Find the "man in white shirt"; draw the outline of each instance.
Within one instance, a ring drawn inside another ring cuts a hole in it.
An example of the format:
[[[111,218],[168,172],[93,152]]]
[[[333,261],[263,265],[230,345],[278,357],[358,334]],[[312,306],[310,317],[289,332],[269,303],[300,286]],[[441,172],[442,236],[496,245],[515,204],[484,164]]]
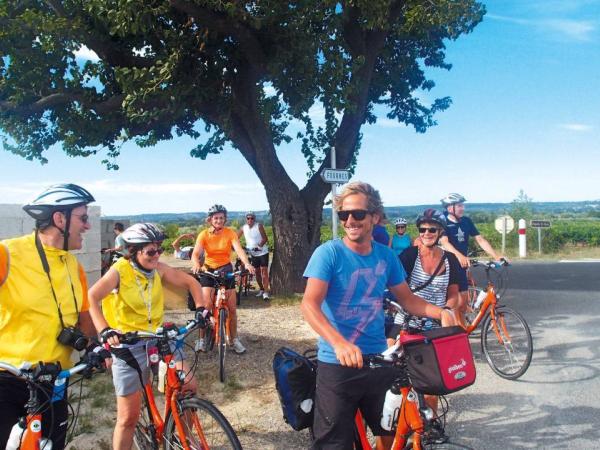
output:
[[[256,214],[249,211],[246,215],[246,222],[238,232],[238,237],[244,236],[246,244],[246,249],[250,256],[251,265],[256,268],[256,276],[259,287],[259,291],[256,297],[262,297],[265,301],[269,300],[269,277],[268,270],[269,258],[268,239],[263,225],[256,222]]]

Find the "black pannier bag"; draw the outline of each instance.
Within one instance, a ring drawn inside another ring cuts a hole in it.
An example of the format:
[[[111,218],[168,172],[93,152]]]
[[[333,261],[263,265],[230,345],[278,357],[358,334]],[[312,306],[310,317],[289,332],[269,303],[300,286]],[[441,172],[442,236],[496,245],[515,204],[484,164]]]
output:
[[[422,393],[434,395],[444,395],[459,391],[473,384],[476,377],[476,370],[468,337],[464,329],[458,326],[431,329],[414,334],[401,335],[401,341],[406,355],[409,374],[413,387]]]
[[[286,347],[281,347],[275,354],[273,361],[273,369],[276,387],[282,407],[284,419],[294,430],[299,431],[312,425],[314,413],[314,401],[316,386],[316,356],[313,350],[302,355]]]

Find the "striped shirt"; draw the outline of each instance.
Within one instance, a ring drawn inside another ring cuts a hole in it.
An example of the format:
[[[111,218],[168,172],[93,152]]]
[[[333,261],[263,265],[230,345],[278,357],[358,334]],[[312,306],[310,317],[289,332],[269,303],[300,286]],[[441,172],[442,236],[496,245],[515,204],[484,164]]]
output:
[[[442,307],[446,304],[447,298],[447,291],[450,279],[450,264],[447,256],[444,261],[445,271],[435,276],[431,282],[424,288],[414,294],[433,304]],[[419,252],[415,261],[415,264],[408,280],[409,287],[413,290],[426,283],[431,278],[431,274],[426,273],[422,266]],[[421,318],[417,320],[413,318],[409,323],[410,327],[424,330],[439,327],[438,323],[428,318]],[[402,325],[406,319],[407,313],[399,312],[394,319],[394,323]]]

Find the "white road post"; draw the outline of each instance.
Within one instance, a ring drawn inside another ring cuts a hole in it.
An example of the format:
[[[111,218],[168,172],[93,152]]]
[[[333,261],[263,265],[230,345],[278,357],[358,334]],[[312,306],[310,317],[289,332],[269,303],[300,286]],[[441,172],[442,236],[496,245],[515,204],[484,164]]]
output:
[[[332,206],[331,211],[332,219],[332,239],[338,239],[338,218],[337,213],[334,206],[334,202],[336,194],[336,183],[331,183]],[[332,145],[330,154],[331,166],[332,170],[337,168],[336,163],[336,157],[335,146]]]
[[[519,243],[519,257],[521,258],[525,258],[526,256],[526,220],[524,219],[519,219],[518,225]]]

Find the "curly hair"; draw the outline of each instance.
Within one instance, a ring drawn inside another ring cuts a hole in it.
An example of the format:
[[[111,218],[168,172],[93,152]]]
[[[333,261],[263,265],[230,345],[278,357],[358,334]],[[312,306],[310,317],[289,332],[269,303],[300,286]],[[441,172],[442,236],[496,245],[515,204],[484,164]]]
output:
[[[369,184],[364,182],[357,181],[349,183],[345,186],[341,193],[336,196],[334,200],[334,208],[339,211],[345,198],[351,195],[362,194],[367,197],[368,205],[368,210],[372,213],[380,215],[380,217],[384,217],[384,213],[383,204],[378,190]]]

